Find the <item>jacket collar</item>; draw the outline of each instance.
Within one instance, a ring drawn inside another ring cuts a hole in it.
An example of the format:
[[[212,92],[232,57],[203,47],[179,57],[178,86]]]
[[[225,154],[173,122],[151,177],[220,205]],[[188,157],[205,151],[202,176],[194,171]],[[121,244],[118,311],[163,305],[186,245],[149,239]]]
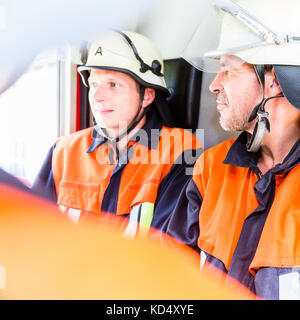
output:
[[[257,164],[260,154],[260,150],[254,153],[247,151],[246,146],[248,138],[248,133],[244,131],[239,136],[232,145],[229,150],[223,162],[225,164],[229,164],[241,167],[257,168]],[[300,139],[299,139],[292,148],[281,164],[277,164],[274,168],[270,169],[275,173],[285,172],[291,169],[295,166],[300,162]]]
[[[162,128],[162,121],[154,111],[147,118],[146,122],[142,128],[133,136],[129,139],[128,143],[131,141],[139,143],[151,149],[156,149],[159,143],[160,135],[160,131]],[[93,152],[96,148],[100,146],[107,141],[111,143],[107,136],[106,136],[101,128],[96,125],[92,132],[92,136],[93,140],[87,151],[89,153]],[[157,129],[154,131],[154,135],[152,129]]]
[[[241,167],[256,167],[260,155],[260,151],[256,152],[248,152],[246,148],[246,146],[248,138],[248,133],[244,130],[234,142],[227,153],[225,160],[222,162],[225,164],[229,164]]]

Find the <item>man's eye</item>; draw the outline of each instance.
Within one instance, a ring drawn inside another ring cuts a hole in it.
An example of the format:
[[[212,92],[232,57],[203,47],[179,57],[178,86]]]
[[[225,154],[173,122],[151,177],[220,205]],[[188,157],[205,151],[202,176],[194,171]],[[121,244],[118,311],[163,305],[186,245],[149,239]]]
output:
[[[111,87],[118,88],[120,85],[118,83],[112,82],[111,83]]]

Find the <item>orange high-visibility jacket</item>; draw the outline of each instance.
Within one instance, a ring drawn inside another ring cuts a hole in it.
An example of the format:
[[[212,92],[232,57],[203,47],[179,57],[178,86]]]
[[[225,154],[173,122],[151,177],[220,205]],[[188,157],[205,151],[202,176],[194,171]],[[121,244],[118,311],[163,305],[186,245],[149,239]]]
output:
[[[46,161],[47,165],[42,169],[34,184],[34,188],[45,188],[54,189],[57,196],[57,203],[65,208],[72,209],[70,213],[87,212],[95,213],[106,212],[125,216],[130,214],[130,221],[126,233],[131,234],[136,234],[138,222],[147,228],[151,226],[160,229],[168,218],[184,185],[191,177],[192,171],[187,171],[193,166],[197,156],[191,157],[191,152],[201,146],[200,141],[189,131],[177,128],[170,128],[153,123],[150,119],[143,128],[144,132],[139,132],[128,144],[128,148],[124,155],[119,155],[117,149],[108,140],[93,137],[93,128],[84,129],[69,136],[59,138],[53,150],[50,154],[51,160]]]
[[[238,139],[227,141],[206,151],[196,162],[193,177],[172,216],[167,231],[191,246],[198,246],[202,252],[202,265],[205,259],[238,280],[261,297],[273,299],[289,297],[290,293],[298,297],[300,293],[299,280],[300,248],[300,139],[295,145],[283,162],[262,175],[257,167],[258,153],[249,153],[246,149],[247,135],[244,131]],[[294,294],[291,288],[291,282],[298,288]],[[178,220],[185,233],[178,230]]]

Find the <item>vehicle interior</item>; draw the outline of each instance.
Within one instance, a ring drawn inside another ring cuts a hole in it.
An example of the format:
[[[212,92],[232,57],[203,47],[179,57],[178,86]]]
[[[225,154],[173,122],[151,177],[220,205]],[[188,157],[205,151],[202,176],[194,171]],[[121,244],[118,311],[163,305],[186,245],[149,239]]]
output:
[[[47,152],[58,136],[66,135],[93,125],[93,120],[89,109],[88,90],[82,83],[77,70],[78,65],[67,55],[62,59],[57,59],[57,52],[51,50],[38,56],[29,68],[13,86],[0,96],[0,103],[7,106],[0,109],[3,114],[1,126],[8,139],[0,143],[3,148],[8,151],[0,156],[0,166],[7,171],[19,177],[29,184],[33,181]],[[165,111],[165,115],[176,126],[193,130],[202,129],[202,138],[205,150],[225,140],[238,135],[224,131],[219,124],[214,94],[209,91],[209,85],[215,75],[201,72],[192,66],[181,57],[183,51],[189,42],[199,23],[197,13],[201,8],[201,1],[195,0],[188,0],[184,2],[179,0],[155,1],[145,15],[136,17],[122,29],[138,32],[150,38],[158,47],[162,53],[165,65],[165,77],[171,95],[168,99],[170,109]],[[21,135],[16,133],[11,123],[15,124],[25,134]],[[19,108],[20,118],[15,117],[16,104]],[[28,127],[33,128],[28,132]]]

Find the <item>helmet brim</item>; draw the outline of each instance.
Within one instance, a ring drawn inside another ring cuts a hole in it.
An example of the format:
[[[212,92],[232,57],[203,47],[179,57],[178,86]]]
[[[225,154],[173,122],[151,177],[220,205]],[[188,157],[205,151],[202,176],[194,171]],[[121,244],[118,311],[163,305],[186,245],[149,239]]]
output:
[[[147,88],[152,88],[161,92],[167,97],[171,95],[170,94],[169,90],[161,86],[146,82],[131,71],[123,68],[112,67],[108,66],[78,66],[78,71],[81,76],[83,82],[86,87],[89,87],[88,82],[88,76],[87,72],[93,69],[100,70],[108,70],[121,72],[126,74],[130,76],[135,80],[141,85]]]

